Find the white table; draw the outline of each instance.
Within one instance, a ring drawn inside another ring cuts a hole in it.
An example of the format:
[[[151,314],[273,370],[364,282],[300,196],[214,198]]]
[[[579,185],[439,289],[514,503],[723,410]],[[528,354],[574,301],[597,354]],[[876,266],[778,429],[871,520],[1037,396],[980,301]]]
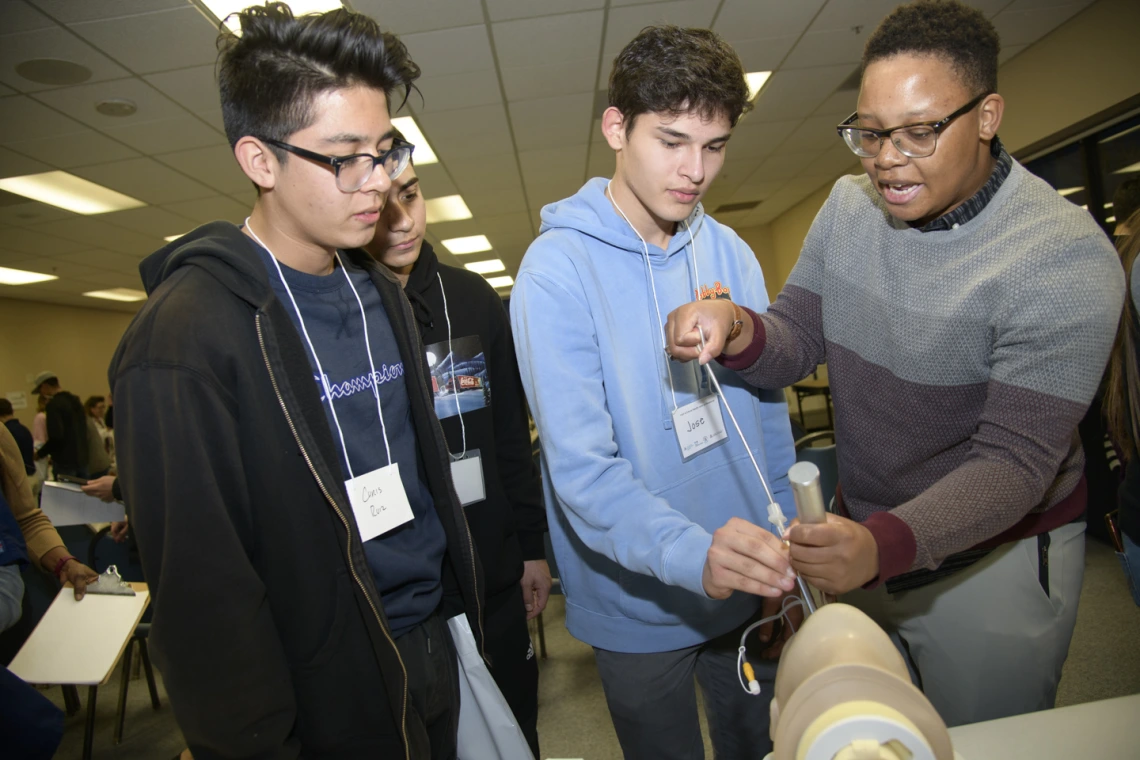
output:
[[[1129,696],[1071,706],[952,728],[949,732],[955,750],[963,760],[1135,760],[1140,757],[1140,693]]]

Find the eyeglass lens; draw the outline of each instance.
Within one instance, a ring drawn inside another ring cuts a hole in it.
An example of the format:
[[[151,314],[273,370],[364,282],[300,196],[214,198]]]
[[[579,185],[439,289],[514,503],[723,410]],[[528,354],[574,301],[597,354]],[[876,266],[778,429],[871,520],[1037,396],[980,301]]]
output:
[[[370,156],[362,155],[340,164],[337,176],[337,184],[339,189],[344,192],[353,192],[360,189],[370,179],[376,163]],[[387,153],[382,163],[385,173],[393,180],[397,178],[406,167],[411,155],[411,146],[401,145]]]
[[[937,142],[937,132],[929,127],[912,127],[892,131],[890,138],[895,147],[906,156],[914,158],[927,157],[933,153]],[[883,141],[876,133],[856,128],[848,128],[843,131],[845,141],[854,153],[862,157],[875,157],[880,151]]]

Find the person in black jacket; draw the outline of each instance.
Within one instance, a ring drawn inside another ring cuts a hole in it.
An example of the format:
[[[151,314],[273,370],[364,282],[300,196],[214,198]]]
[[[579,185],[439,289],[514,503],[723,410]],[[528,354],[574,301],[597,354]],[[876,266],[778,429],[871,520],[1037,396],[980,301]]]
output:
[[[473,272],[440,264],[431,244],[425,240],[426,208],[413,161],[394,181],[374,239],[367,250],[396,274],[411,302],[427,354],[436,411],[445,432],[461,497],[485,568],[487,593],[486,634],[492,674],[515,714],[536,758],[540,757],[537,732],[538,671],[526,624],[544,609],[552,585],[543,536],[547,529],[540,476],[533,460],[526,405],[508,319],[501,299],[484,278]]]
[[[87,415],[78,397],[62,389],[58,379],[53,373],[45,371],[35,378],[33,392],[48,399],[45,409],[48,439],[35,454],[36,460],[51,457],[53,471],[56,477],[63,475],[81,478],[88,477],[88,444]]]
[[[218,71],[224,124],[240,167],[260,193],[242,229],[224,221],[204,225],[149,256],[140,267],[149,299],[125,332],[109,371],[116,404],[120,486],[155,603],[151,643],[180,726],[194,758],[455,758],[459,700],[456,653],[444,618],[464,612],[482,652],[484,585],[470,530],[453,490],[446,447],[427,390],[427,372],[412,312],[395,277],[358,249],[371,239],[392,180],[409,160],[412,146],[392,136],[388,98],[408,91],[420,73],[403,44],[369,18],[343,9],[295,18],[285,4],[272,3],[238,12],[241,37],[222,30]]]

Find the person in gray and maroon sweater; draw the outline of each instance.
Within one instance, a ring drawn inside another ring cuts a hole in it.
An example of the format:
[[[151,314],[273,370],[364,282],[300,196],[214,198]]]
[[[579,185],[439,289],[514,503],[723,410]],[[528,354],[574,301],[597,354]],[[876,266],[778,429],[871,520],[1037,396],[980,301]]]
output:
[[[949,725],[958,725],[1052,707],[1073,630],[1083,573],[1085,489],[1082,450],[1074,432],[1098,386],[1112,343],[1123,300],[1124,274],[1108,240],[1088,213],[1069,203],[1009,156],[997,136],[1005,102],[995,93],[999,36],[983,14],[957,2],[918,1],[893,10],[867,41],[857,110],[838,131],[863,164],[867,176],[840,178],[812,225],[795,268],[775,303],[761,316],[718,301],[689,304],[670,315],[667,330],[673,359],[717,360],[760,388],[784,388],[827,361],[836,413],[840,513],[821,525],[795,525],[789,532],[792,566],[810,583],[864,609],[897,640],[926,694]],[[709,337],[705,350],[698,349],[697,325]],[[738,319],[743,327],[727,345],[725,339]]]

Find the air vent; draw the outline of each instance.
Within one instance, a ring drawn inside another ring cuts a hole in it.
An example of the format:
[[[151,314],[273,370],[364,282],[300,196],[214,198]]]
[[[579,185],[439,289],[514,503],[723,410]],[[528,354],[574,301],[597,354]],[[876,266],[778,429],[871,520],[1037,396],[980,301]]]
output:
[[[713,211],[717,214],[751,210],[757,207],[761,201],[754,201],[733,203],[721,205]]]

